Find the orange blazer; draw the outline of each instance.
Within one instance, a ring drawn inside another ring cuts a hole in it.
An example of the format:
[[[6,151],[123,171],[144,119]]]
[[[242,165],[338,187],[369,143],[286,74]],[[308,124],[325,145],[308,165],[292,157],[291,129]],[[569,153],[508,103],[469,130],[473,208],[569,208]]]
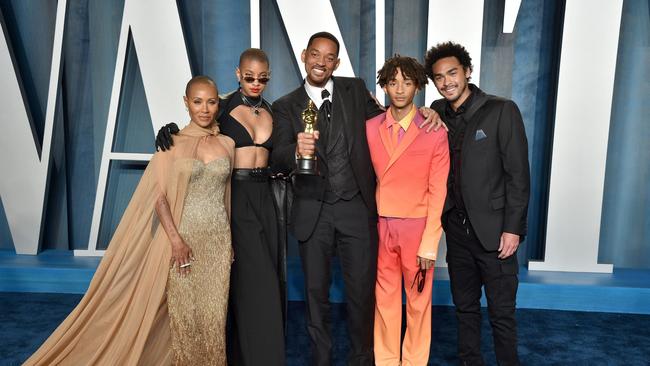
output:
[[[384,217],[407,218],[426,218],[426,224],[417,255],[424,258],[436,260],[438,246],[442,233],[441,216],[447,191],[447,180],[449,169],[449,149],[446,130],[442,129],[428,133],[423,129],[417,127],[425,120],[418,111],[398,146],[391,152],[391,134],[385,123],[386,112],[367,121],[366,132],[372,162],[377,178],[376,199],[379,215]]]

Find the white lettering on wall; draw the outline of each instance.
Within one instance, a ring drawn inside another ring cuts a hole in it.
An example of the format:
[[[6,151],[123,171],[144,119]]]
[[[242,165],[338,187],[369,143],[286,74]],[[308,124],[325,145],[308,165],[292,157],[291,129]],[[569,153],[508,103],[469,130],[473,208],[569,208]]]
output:
[[[568,0],[566,4],[559,75],[554,133],[547,222],[545,258],[543,262],[530,262],[529,270],[538,270],[582,272],[613,272],[612,264],[597,264],[606,159],[619,34],[622,14],[622,0],[614,0],[594,2],[589,0]]]
[[[619,32],[623,0],[593,3],[587,0],[567,0],[562,45],[549,198],[545,261],[530,263],[530,270],[611,272],[613,266],[597,263],[604,176]],[[129,31],[137,51],[154,134],[165,121],[187,121],[181,98],[185,85],[191,74],[176,1],[126,0],[124,10],[106,131],[88,249],[74,252],[78,255],[102,255],[96,246],[111,160],[149,160],[150,154],[132,154],[112,151]],[[4,93],[0,103],[3,114],[0,142],[0,191],[12,237],[19,254],[37,254],[42,227],[55,105],[59,84],[66,1],[59,0],[57,10],[43,142],[40,157],[29,121],[29,115],[10,52],[6,33],[0,40],[0,84]],[[475,62],[474,81],[479,82],[484,0],[430,0],[427,46],[451,39],[466,46]],[[355,76],[330,1],[320,0],[311,2],[278,0],[278,6],[298,65],[302,65],[300,55],[310,35],[321,30],[331,31],[341,42],[341,65],[336,75]],[[385,55],[384,18],[385,4],[383,0],[376,0],[376,67],[381,67]],[[521,0],[505,0],[503,32],[513,32]],[[259,46],[259,0],[251,0],[251,46]],[[449,20],[448,11],[459,6],[465,9],[462,27]],[[431,85],[427,90],[427,105],[439,95]],[[439,258],[444,258],[445,246],[442,242]],[[315,12],[319,17],[303,16]]]
[[[354,73],[346,46],[342,36],[333,10],[330,1],[326,0],[298,1],[284,0],[277,0],[277,4],[298,65],[303,77],[307,76],[302,66],[301,55],[306,46],[310,36],[315,33],[321,31],[326,31],[331,33],[339,40],[340,44],[339,57],[341,59],[339,68],[335,71],[335,75],[353,77]],[[310,16],[310,14],[317,14],[317,16]]]
[[[473,63],[472,82],[479,86],[480,78],[481,54],[482,47],[484,4],[484,0],[430,0],[429,5],[429,17],[427,41],[428,49],[442,42],[451,41],[463,45],[471,55]],[[521,0],[507,0],[505,4],[503,33],[509,33],[513,31],[520,5]],[[440,96],[434,85],[430,83],[426,85],[425,105],[429,105]],[[439,246],[438,258],[446,258],[446,241],[444,235]],[[459,21],[455,16],[449,16],[453,9],[463,9],[463,21]],[[446,262],[438,259],[435,266],[446,267]]]
[[[30,125],[28,111],[22,95],[20,84],[10,53],[7,34],[0,38],[0,84],[3,92],[0,101],[3,122],[0,137],[0,170],[2,174],[0,181],[0,192],[16,252],[20,254],[37,254],[43,225],[43,214],[45,210],[45,199],[54,119],[60,75],[61,55],[65,20],[66,0],[58,0],[52,54],[42,149],[39,158],[38,149]]]
[[[463,45],[468,51],[472,57],[473,65],[472,81],[478,85],[480,80],[481,51],[482,45],[484,0],[429,0],[428,30],[427,35],[427,49],[441,42],[451,41]],[[439,94],[431,82],[426,86],[425,105],[430,105],[433,100],[440,98]],[[459,21],[458,14],[454,15],[455,9],[462,9],[462,21]]]
[[[146,97],[152,120],[152,133],[156,132],[167,121],[186,121],[188,117],[183,105],[182,98],[186,83],[191,77],[191,73],[176,1],[170,0],[126,0],[123,15],[113,84],[104,145],[99,175],[88,249],[84,250],[75,250],[75,255],[102,255],[104,252],[96,249],[109,169],[111,160],[148,161],[151,154],[134,154],[113,152],[112,149],[120,97],[127,45],[130,29],[138,58]]]

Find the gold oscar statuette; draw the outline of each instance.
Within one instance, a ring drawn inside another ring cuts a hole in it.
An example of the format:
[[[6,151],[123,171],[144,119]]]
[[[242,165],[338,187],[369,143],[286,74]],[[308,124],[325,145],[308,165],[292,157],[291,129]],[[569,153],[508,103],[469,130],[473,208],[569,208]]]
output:
[[[301,112],[301,117],[304,127],[304,131],[302,132],[313,134],[317,130],[318,112],[312,100],[309,100],[307,108]],[[305,175],[317,175],[316,155],[300,155],[297,161],[297,165],[296,174]]]

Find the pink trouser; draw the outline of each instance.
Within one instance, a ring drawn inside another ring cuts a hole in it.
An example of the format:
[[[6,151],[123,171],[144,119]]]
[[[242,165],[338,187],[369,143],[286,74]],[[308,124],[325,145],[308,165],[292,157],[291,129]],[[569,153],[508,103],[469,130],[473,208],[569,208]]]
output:
[[[425,218],[408,219],[379,217],[379,244],[376,289],[376,300],[374,330],[374,346],[375,362],[377,366],[389,365],[393,366],[400,365],[400,348],[402,309],[402,276],[406,294],[406,313],[407,324],[405,337],[402,346],[401,365],[427,365],[431,339],[431,309],[433,269],[427,271],[423,292],[418,292],[416,283],[412,286],[419,268],[416,261],[417,254],[426,222]]]

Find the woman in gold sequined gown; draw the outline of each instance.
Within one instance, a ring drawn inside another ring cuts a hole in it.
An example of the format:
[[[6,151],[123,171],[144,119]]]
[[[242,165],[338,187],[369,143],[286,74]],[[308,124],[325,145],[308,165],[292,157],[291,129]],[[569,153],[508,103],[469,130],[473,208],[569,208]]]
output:
[[[225,208],[231,194],[228,190],[234,152],[234,140],[222,135],[207,136],[197,146],[196,159],[192,159],[191,171],[180,224],[177,229],[172,218],[167,216],[170,212],[166,207],[166,198],[161,196],[155,207],[172,245],[172,266],[168,277],[167,300],[171,329],[172,363],[176,365],[226,365],[225,333],[231,263],[233,259],[229,218],[230,207]],[[219,102],[216,86],[199,77],[194,83],[189,85],[185,103],[191,118],[190,126],[197,125],[203,128],[213,128]]]
[[[189,81],[184,99],[192,121],[174,137],[174,149],[154,154],[140,181],[86,293],[78,305],[38,350],[26,361],[27,365],[226,365],[225,342],[225,326],[229,287],[230,268],[233,258],[230,233],[230,179],[234,153],[234,142],[228,137],[220,135],[214,119],[218,109],[217,87],[208,77],[198,76]]]
[[[175,267],[170,270],[168,281],[167,298],[172,336],[173,359],[175,364],[196,365],[211,361],[216,365],[225,365],[225,330],[229,285],[230,269],[232,261],[232,251],[229,226],[223,199],[226,181],[230,171],[230,163],[227,157],[214,159],[206,164],[198,160],[193,161],[193,167],[179,229],[180,236],[191,249],[195,261],[191,261],[191,272],[186,275],[181,275]]]

